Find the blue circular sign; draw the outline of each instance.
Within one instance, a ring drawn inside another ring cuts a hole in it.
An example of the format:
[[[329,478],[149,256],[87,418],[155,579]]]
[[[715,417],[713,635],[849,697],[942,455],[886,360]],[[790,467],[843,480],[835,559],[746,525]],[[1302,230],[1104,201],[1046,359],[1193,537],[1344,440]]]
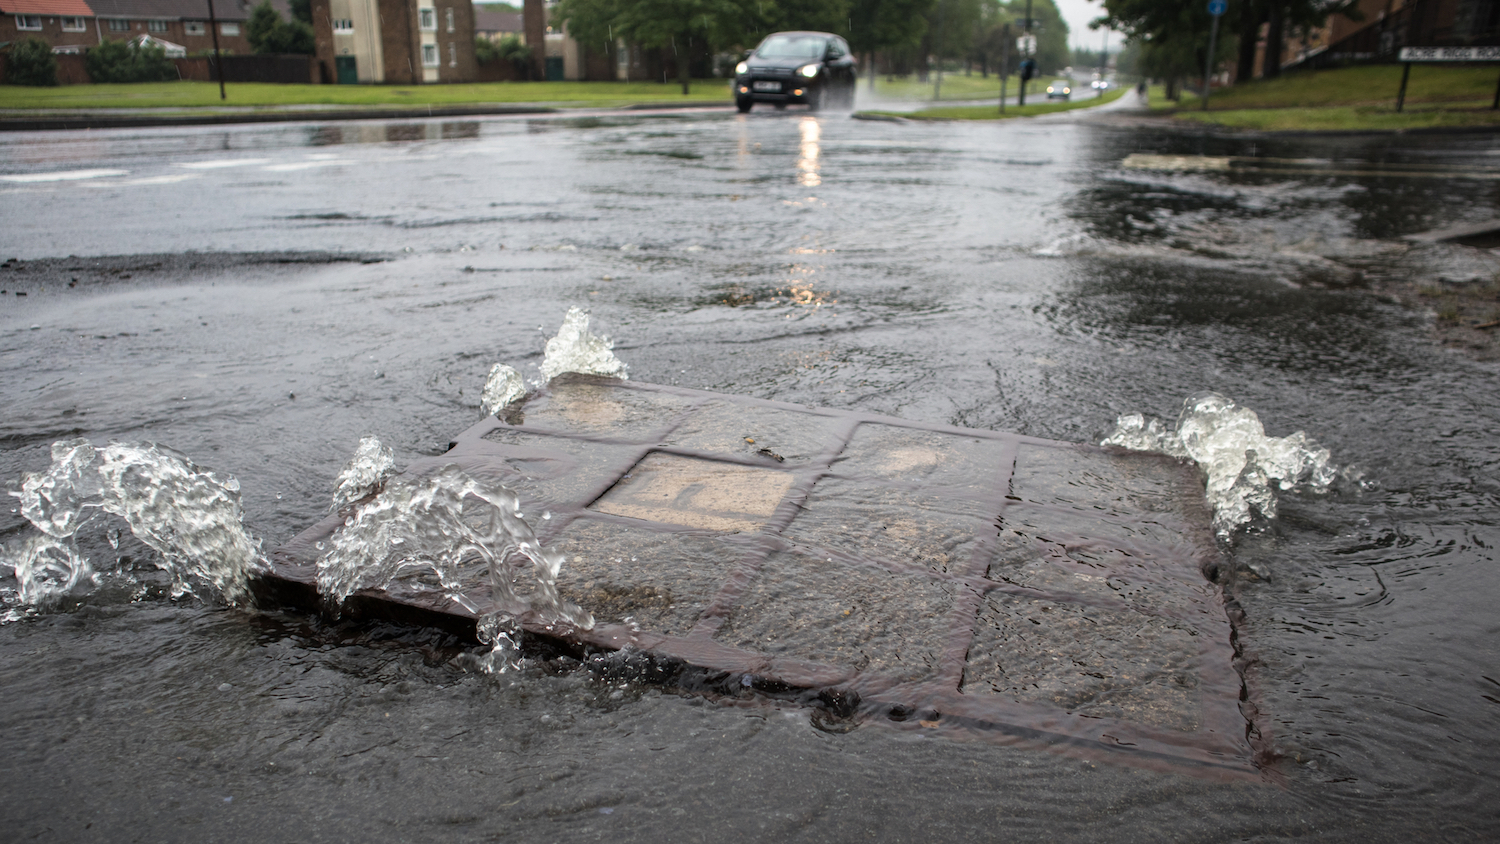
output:
[[[1227,0],[1211,0],[1208,4],[1208,11],[1213,16],[1220,16],[1224,14],[1227,8]]]

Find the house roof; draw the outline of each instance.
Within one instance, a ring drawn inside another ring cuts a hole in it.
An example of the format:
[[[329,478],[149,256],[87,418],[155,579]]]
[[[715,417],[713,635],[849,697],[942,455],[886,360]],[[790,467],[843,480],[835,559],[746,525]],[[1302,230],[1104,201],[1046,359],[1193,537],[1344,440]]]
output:
[[[94,13],[84,0],[0,0],[0,11],[9,14],[23,14],[92,17]]]
[[[476,6],[474,12],[476,32],[514,32],[518,33],[523,31],[523,15],[519,13],[493,12]]]
[[[95,17],[110,18],[180,20],[209,20],[207,0],[87,0]],[[243,21],[248,19],[248,12],[242,0],[214,0],[215,17],[219,20],[230,21]],[[16,0],[0,0],[0,3],[12,2]],[[21,0],[26,3],[35,0]]]

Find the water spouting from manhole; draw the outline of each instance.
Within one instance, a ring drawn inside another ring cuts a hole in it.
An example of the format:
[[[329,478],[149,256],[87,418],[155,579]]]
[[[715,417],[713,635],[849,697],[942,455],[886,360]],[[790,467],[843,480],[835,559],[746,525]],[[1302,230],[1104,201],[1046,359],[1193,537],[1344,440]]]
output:
[[[170,574],[174,597],[191,592],[204,598],[236,603],[248,597],[247,577],[263,564],[258,544],[243,527],[238,481],[199,468],[185,456],[161,445],[112,443],[98,449],[85,439],[54,442],[51,450],[52,464],[46,471],[24,474],[20,493],[21,513],[43,534],[0,548],[0,563],[12,567],[17,584],[16,601],[31,606],[97,586],[99,571],[78,549],[77,534],[101,512],[123,518],[134,535],[161,555],[155,564]]]
[[[567,313],[557,335],[547,341],[541,372],[544,379],[549,380],[565,372],[592,374],[627,379],[628,366],[612,353],[613,343],[606,337],[589,332],[589,314],[580,308],[572,307]]]
[[[1300,431],[1284,438],[1268,437],[1256,413],[1215,392],[1187,398],[1175,429],[1158,419],[1148,419],[1140,414],[1122,415],[1101,445],[1162,453],[1195,461],[1206,475],[1206,496],[1214,511],[1213,528],[1222,539],[1258,516],[1275,519],[1277,507],[1276,490],[1325,493],[1339,475],[1329,452]]]
[[[502,672],[517,662],[521,619],[526,616],[545,624],[591,629],[592,615],[560,597],[556,585],[563,555],[543,548],[520,511],[518,495],[501,484],[479,480],[450,465],[420,479],[395,478],[385,482],[381,495],[358,505],[328,542],[326,551],[317,562],[317,587],[334,611],[353,593],[370,587],[392,593],[434,591],[479,616],[478,631],[481,640],[493,648],[480,662],[485,671]],[[488,608],[476,604],[463,592],[478,574],[487,582],[491,599]],[[361,461],[365,446],[350,465]]]

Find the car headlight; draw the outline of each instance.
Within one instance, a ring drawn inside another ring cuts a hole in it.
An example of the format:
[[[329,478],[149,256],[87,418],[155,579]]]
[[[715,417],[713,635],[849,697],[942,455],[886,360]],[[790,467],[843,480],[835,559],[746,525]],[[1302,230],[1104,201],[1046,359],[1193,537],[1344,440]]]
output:
[[[1047,91],[1047,93],[1052,93],[1054,92],[1054,88],[1052,86],[1048,86]]]
[[[813,78],[817,76],[820,69],[820,64],[809,64],[801,67],[797,70],[797,73],[807,78]]]
[[[735,72],[742,75],[748,72],[748,64],[742,61],[736,65]]]
[[[1063,93],[1070,93],[1070,88],[1064,88],[1063,91]]]

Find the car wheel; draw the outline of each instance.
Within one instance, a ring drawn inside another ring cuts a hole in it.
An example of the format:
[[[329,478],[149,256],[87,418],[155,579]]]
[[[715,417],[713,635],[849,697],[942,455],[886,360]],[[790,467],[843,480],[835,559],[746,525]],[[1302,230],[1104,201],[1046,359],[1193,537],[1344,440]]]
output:
[[[747,113],[751,111],[753,106],[753,100],[749,98],[736,98],[736,107],[740,113]]]

